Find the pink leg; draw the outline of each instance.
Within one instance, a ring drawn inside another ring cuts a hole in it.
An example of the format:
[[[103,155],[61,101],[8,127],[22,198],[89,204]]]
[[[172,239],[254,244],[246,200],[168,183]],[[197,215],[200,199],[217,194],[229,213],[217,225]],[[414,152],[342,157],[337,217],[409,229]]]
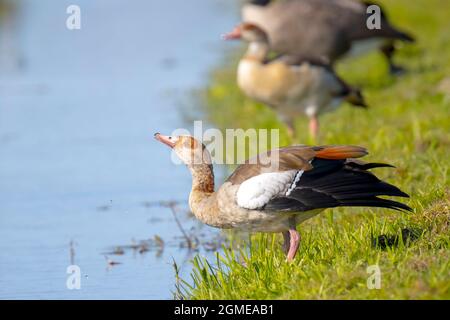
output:
[[[290,240],[290,244],[287,256],[287,261],[289,262],[293,261],[299,247],[300,241],[300,235],[298,231],[294,228],[289,229]]]
[[[290,247],[290,235],[289,231],[285,231],[281,234],[283,234],[284,241],[283,246],[283,250],[286,255],[287,255]]]
[[[295,129],[295,124],[294,119],[289,119],[285,121],[287,129],[287,132],[290,139],[293,140],[295,137],[296,130]]]
[[[314,116],[310,118],[309,129],[310,129],[310,133],[311,137],[315,140],[317,138],[319,131],[319,122],[317,116]]]

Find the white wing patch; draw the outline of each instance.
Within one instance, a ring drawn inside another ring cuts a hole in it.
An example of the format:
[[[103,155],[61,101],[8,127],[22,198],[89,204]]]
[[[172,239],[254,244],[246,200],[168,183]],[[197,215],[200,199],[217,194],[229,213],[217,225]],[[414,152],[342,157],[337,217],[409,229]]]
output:
[[[237,204],[241,207],[252,210],[253,209],[261,208],[271,200],[277,196],[285,195],[289,189],[297,175],[298,171],[294,170],[289,170],[291,171],[264,173],[251,178],[243,182],[239,187],[236,195],[237,199]]]
[[[289,196],[294,189],[295,189],[297,185],[300,180],[301,177],[304,172],[305,171],[301,170],[296,173],[294,181],[292,183],[286,192],[285,196]]]

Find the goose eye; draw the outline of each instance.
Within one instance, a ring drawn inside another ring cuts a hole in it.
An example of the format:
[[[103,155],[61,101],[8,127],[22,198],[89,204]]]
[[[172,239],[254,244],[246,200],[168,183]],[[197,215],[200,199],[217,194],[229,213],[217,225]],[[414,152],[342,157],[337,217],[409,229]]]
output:
[[[172,137],[170,136],[167,138],[170,140],[172,140]]]

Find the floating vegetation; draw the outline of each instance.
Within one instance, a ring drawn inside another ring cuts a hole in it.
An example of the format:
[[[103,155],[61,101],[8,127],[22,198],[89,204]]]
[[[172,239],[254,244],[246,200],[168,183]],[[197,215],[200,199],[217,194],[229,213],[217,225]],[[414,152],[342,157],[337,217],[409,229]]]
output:
[[[111,259],[106,255],[104,256],[107,264],[107,268],[112,268],[112,267],[123,263],[116,261],[115,261]]]
[[[209,252],[220,250],[222,246],[226,243],[226,238],[222,232],[206,232],[204,225],[200,223],[196,223],[188,229],[184,227],[181,219],[195,219],[191,212],[185,207],[185,203],[181,201],[173,201],[141,202],[145,208],[158,207],[169,209],[173,216],[176,225],[180,234],[169,239],[164,239],[161,235],[155,234],[150,238],[141,240],[131,239],[131,244],[117,245],[102,254],[111,255],[123,255],[128,252],[142,254],[149,252],[154,252],[157,257],[161,256],[164,251],[167,247],[186,249],[188,253],[195,252],[202,250]]]

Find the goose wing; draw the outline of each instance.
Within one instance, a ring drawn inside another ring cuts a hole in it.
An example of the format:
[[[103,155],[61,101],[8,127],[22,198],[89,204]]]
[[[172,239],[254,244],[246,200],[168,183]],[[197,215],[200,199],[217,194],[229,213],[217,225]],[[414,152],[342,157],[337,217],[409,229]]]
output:
[[[364,148],[353,146],[321,146],[317,147],[297,146],[292,146],[271,151],[248,160],[237,168],[233,174],[226,180],[233,185],[238,185],[236,196],[237,203],[240,207],[248,209],[259,209],[283,211],[296,209],[300,205],[298,200],[299,186],[305,186],[304,181],[309,181],[313,173],[316,177],[318,173],[331,171],[323,170],[324,166],[319,161],[327,161],[336,165],[344,163],[350,158],[358,158],[368,154]],[[370,165],[355,161],[353,167],[366,172]]]
[[[388,167],[390,165],[374,163],[360,163],[354,162],[350,159],[338,160],[315,158],[312,162],[314,169],[306,172],[290,187],[290,191],[284,195],[272,198],[264,207],[264,210],[283,212],[295,212],[329,208],[343,206],[378,207],[411,211],[411,208],[404,204],[393,200],[379,198],[379,196],[385,196],[408,197],[408,195],[396,187],[379,179],[372,173],[367,170],[378,167]]]

